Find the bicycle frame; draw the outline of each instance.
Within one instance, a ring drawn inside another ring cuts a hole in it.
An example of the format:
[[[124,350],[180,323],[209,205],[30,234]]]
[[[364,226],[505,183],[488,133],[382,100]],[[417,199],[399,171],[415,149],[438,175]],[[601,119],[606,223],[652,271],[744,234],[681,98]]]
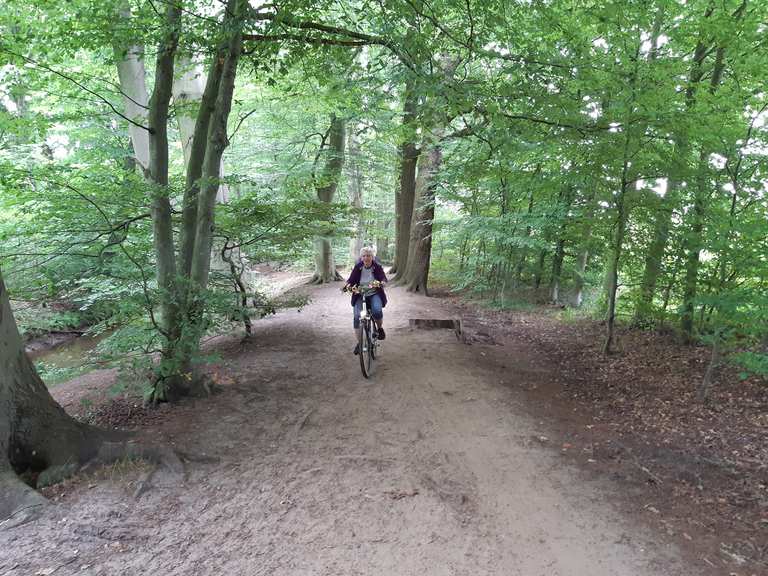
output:
[[[360,326],[358,335],[359,355],[362,373],[365,378],[371,378],[375,367],[374,361],[378,353],[378,332],[372,319],[368,301],[371,296],[376,293],[376,290],[370,290],[361,292]]]

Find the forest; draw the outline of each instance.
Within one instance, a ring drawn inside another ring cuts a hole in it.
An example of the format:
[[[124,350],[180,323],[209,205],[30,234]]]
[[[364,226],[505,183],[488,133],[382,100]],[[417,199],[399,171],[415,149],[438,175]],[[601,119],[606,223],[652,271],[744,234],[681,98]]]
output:
[[[84,332],[99,339],[90,366],[119,366],[122,381],[137,388],[147,406],[210,395],[214,383],[204,369],[207,339],[239,329],[247,340],[260,320],[285,307],[307,305],[287,293],[270,294],[258,287],[258,267],[311,273],[312,284],[334,283],[355,262],[362,245],[374,246],[394,285],[425,298],[437,290],[456,293],[496,310],[533,305],[600,322],[599,354],[616,356],[619,327],[670,336],[680,345],[707,349],[706,373],[690,382],[696,403],[711,404],[714,373],[725,365],[741,378],[768,378],[768,3],[743,0],[679,0],[578,2],[574,0],[101,0],[2,0],[0,19],[0,337],[0,517],[7,518],[41,497],[16,475],[30,467],[52,483],[91,460],[110,461],[132,455],[160,461],[166,453],[73,419],[51,398],[44,383],[70,379],[83,372],[32,362],[24,343],[49,332]]]

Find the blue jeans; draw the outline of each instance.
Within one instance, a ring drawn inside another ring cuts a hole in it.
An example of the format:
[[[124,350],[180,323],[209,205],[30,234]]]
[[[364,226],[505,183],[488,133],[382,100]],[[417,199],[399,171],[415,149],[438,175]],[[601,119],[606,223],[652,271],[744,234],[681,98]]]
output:
[[[381,320],[383,317],[383,308],[380,294],[376,293],[368,298],[368,304],[372,317],[376,320]],[[359,329],[359,322],[362,303],[362,297],[360,297],[355,304],[354,309],[353,325],[355,329]]]

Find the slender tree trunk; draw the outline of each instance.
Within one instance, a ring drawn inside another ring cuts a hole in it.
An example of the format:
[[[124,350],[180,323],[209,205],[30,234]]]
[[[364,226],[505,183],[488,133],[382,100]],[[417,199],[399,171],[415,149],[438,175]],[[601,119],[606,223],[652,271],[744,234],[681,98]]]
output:
[[[202,178],[198,200],[197,223],[192,261],[191,279],[193,290],[202,292],[207,288],[210,269],[213,234],[215,227],[215,207],[217,195],[219,190],[221,162],[225,150],[229,144],[227,128],[238,65],[242,51],[242,33],[243,19],[248,6],[247,0],[230,0],[228,7],[234,14],[232,21],[234,25],[229,31],[227,55],[223,64],[214,110],[211,115],[203,163]]]
[[[324,151],[326,156],[322,172],[319,178],[315,177],[315,183],[318,200],[327,203],[331,203],[337,188],[343,169],[346,138],[345,122],[343,118],[337,117],[334,113],[331,117],[328,148]],[[340,280],[341,276],[336,271],[330,236],[316,238],[315,243],[315,272],[311,282],[320,284]]]
[[[630,188],[629,171],[631,163],[630,158],[630,146],[632,137],[631,122],[627,120],[626,124],[622,156],[623,160],[620,191],[616,199],[616,218],[615,231],[612,243],[607,278],[607,309],[606,336],[602,351],[606,355],[611,354],[613,349],[618,283],[618,276],[628,216],[627,195]],[[632,97],[630,103],[634,106],[635,98],[635,90],[637,78],[637,52],[635,58],[635,67],[631,79]]]
[[[570,186],[562,191],[560,202],[560,224],[555,245],[555,250],[553,255],[552,270],[552,276],[550,282],[550,299],[553,303],[558,304],[563,261],[565,256],[566,234],[570,218],[570,212],[574,199],[574,189]]]
[[[363,179],[360,164],[360,149],[354,130],[350,132],[348,139],[348,174],[350,205],[355,211],[356,218],[355,227],[355,233],[354,237],[350,239],[350,261],[354,264],[358,259],[363,246],[365,229],[363,215],[362,211],[363,207]]]
[[[518,290],[522,283],[522,276],[528,252],[527,247],[522,247],[519,249],[520,255],[515,267],[514,288]],[[532,227],[530,223],[534,204],[534,199],[533,188],[531,188],[529,195],[529,199],[526,217],[530,221],[526,226],[525,235],[526,241],[530,236],[532,231]],[[538,173],[540,165],[535,172]]]
[[[581,245],[579,255],[576,263],[574,297],[574,307],[581,307],[583,300],[583,294],[585,283],[585,277],[590,255],[590,250],[592,239],[592,231],[594,223],[594,213],[596,208],[595,195],[591,194],[587,199],[588,205],[584,217],[585,226],[581,235]]]
[[[555,251],[553,256],[552,271],[552,276],[550,284],[550,299],[554,304],[559,304],[560,300],[560,285],[562,268],[565,252],[565,240],[561,232],[560,237],[557,242]]]
[[[659,201],[655,216],[651,243],[648,249],[638,297],[635,303],[634,325],[644,326],[651,323],[652,305],[656,290],[656,285],[662,272],[662,264],[672,226],[672,216],[680,201],[681,187],[688,172],[687,166],[689,161],[690,147],[688,136],[684,131],[676,136],[673,154],[674,162],[668,182],[666,194]],[[700,39],[695,48],[685,96],[685,114],[689,113],[695,104],[697,91],[704,74],[703,63],[709,51],[709,45]],[[710,6],[704,16],[709,19],[714,9]]]
[[[722,337],[720,327],[715,332],[711,352],[710,360],[705,374],[702,380],[698,385],[696,391],[697,399],[703,403],[709,403],[711,389],[715,372],[720,363],[722,354]]]
[[[589,258],[589,246],[584,246],[581,251],[577,260],[575,273],[574,306],[580,308],[583,302],[583,295],[585,283],[585,276]]]
[[[182,223],[180,235],[180,275],[186,278],[191,276],[193,256],[197,227],[197,221],[200,185],[208,140],[208,133],[212,115],[215,109],[225,61],[227,56],[227,45],[225,41],[219,47],[211,63],[205,86],[198,110],[193,137],[190,142],[186,167],[185,190],[182,205]],[[228,25],[231,14],[228,10],[224,20],[224,28]]]
[[[436,181],[435,176],[440,167],[442,160],[442,151],[439,144],[440,133],[435,139],[435,143],[429,146],[426,152],[422,152],[418,162],[418,173],[416,185],[416,198],[412,223],[407,266],[403,279],[408,291],[428,293],[428,277],[431,259],[432,235]]]
[[[167,134],[168,114],[173,78],[173,62],[178,42],[181,17],[181,7],[174,4],[168,4],[165,19],[166,33],[158,49],[156,68],[155,86],[150,100],[149,117],[150,137],[149,141],[150,157],[148,172],[149,181],[153,184],[151,209],[157,281],[160,292],[161,322],[161,329],[167,341],[172,342],[178,338],[179,318],[176,279],[176,268],[171,207],[168,185],[168,139]]]
[[[603,347],[603,354],[609,355],[613,350],[615,320],[618,283],[618,274],[627,220],[626,197],[628,186],[627,178],[628,162],[625,155],[621,189],[620,193],[616,200],[617,216],[607,278],[608,284],[607,288],[608,303],[606,337]]]
[[[537,293],[540,288],[543,276],[546,258],[548,252],[548,248],[542,248],[539,252],[539,256],[537,261],[536,268],[534,274],[534,286]]]
[[[187,54],[180,54],[176,62],[176,72],[173,84],[173,108],[177,121],[187,173],[193,156],[193,144],[197,122],[207,83],[205,72],[201,66],[193,62]],[[218,203],[228,203],[230,196],[229,188],[225,183],[220,183],[216,199]],[[224,174],[223,161],[220,170],[220,174]],[[204,139],[208,134],[202,136]]]
[[[702,146],[699,156],[699,162],[691,226],[685,241],[686,261],[681,319],[682,338],[686,342],[692,342],[694,333],[694,305],[697,293],[698,275],[700,260],[700,254],[703,244],[704,219],[711,187],[709,180],[708,168],[709,149]],[[724,69],[725,61],[724,57],[725,49],[721,47],[717,49],[709,90],[711,94],[715,93],[720,83]]]
[[[396,223],[395,258],[392,270],[394,281],[401,281],[408,265],[409,249],[416,188],[416,179],[417,165],[420,151],[415,142],[415,138],[412,134],[417,114],[418,95],[416,93],[413,80],[409,80],[406,84],[403,117],[403,127],[408,135],[400,148],[400,173],[399,184],[396,194]]]
[[[144,63],[144,48],[140,45],[121,46],[116,42],[113,46],[121,90],[124,97],[125,115],[137,124],[129,124],[128,129],[136,161],[144,172],[149,168],[150,156],[148,123],[149,98],[146,83],[146,73]],[[130,7],[127,3],[118,7],[118,18],[128,21],[131,17]]]

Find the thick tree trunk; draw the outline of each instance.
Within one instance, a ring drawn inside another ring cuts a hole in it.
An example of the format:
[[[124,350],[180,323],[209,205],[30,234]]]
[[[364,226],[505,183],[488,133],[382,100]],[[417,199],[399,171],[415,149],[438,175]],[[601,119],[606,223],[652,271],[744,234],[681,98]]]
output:
[[[80,465],[96,456],[102,443],[111,436],[107,433],[75,421],[54,401],[25,352],[12,312],[7,292],[0,272],[0,385],[0,521],[8,519],[8,525],[16,525],[34,517],[46,500],[16,477],[16,471],[32,470],[39,473],[37,485],[49,484],[76,471]]]
[[[666,195],[659,200],[659,205],[655,215],[654,226],[651,242],[645,260],[645,265],[638,298],[635,304],[634,325],[639,326],[645,326],[651,323],[653,304],[657,283],[662,271],[662,263],[672,226],[672,214],[679,204],[679,194],[680,180],[669,178]],[[685,162],[688,151],[679,146],[675,155],[681,162]]]
[[[683,283],[683,301],[680,322],[683,341],[689,343],[693,341],[694,333],[694,304],[697,294],[699,265],[703,239],[704,218],[708,181],[706,176],[707,168],[706,164],[707,160],[705,152],[702,150],[700,161],[700,174],[691,215],[690,227],[684,247],[685,253],[685,271]]]
[[[327,149],[323,151],[325,158],[321,175],[315,178],[315,183],[318,200],[327,203],[331,203],[337,188],[343,169],[346,138],[345,122],[343,118],[337,117],[334,113],[331,117]],[[315,240],[315,271],[311,282],[321,284],[342,279],[336,270],[331,243],[331,237],[320,237]]]
[[[407,268],[416,185],[416,176],[417,166],[420,150],[416,145],[412,134],[417,112],[417,103],[418,99],[412,79],[406,83],[403,117],[403,127],[408,135],[400,148],[400,175],[395,204],[396,216],[395,258],[393,267],[391,271],[394,275],[393,281],[401,280]]]
[[[149,98],[146,83],[146,73],[144,63],[144,47],[139,45],[131,45],[125,46],[114,43],[114,51],[121,91],[124,97],[125,115],[137,124],[128,124],[128,129],[136,161],[144,173],[149,168],[150,156],[148,122]],[[128,21],[131,17],[130,6],[126,3],[118,8],[118,17]]]
[[[439,135],[436,135],[435,141],[420,155],[416,185],[416,197],[413,214],[407,266],[403,279],[408,291],[428,293],[428,278],[431,259],[432,235],[436,184],[435,176],[440,167],[442,160],[442,151],[439,144]]]

